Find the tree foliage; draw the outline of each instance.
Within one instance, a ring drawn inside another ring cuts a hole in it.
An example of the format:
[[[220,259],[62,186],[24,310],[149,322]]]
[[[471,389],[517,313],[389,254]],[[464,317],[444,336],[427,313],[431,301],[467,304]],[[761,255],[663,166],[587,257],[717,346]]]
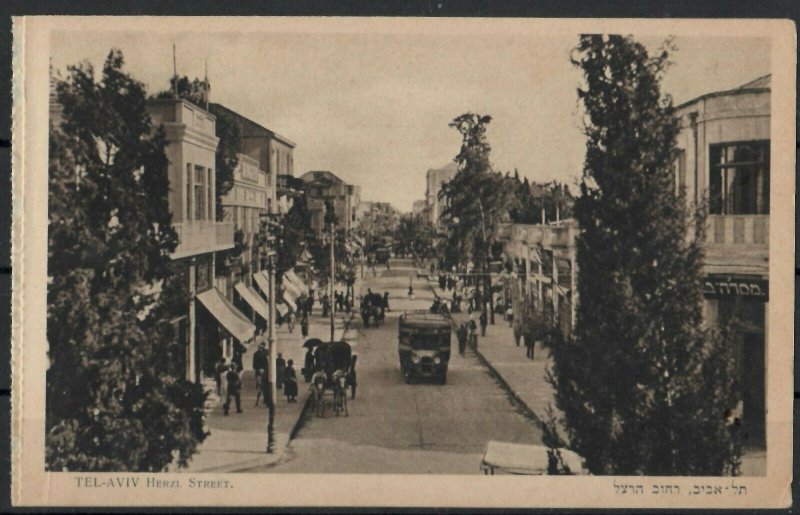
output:
[[[492,117],[466,113],[454,119],[449,125],[462,133],[462,143],[460,151],[454,160],[460,169],[453,179],[443,184],[439,195],[446,202],[441,216],[446,228],[445,254],[444,259],[446,266],[464,265],[469,258],[476,267],[481,269],[489,258],[492,246],[497,240],[500,224],[511,221],[509,211],[519,205],[511,182],[501,174],[493,171],[489,158],[491,148],[486,135],[486,127]]]
[[[171,463],[175,454],[183,465],[203,439],[203,405],[205,397],[201,387],[184,380],[174,358],[184,349],[177,349],[170,319],[182,314],[188,304],[185,285],[173,274],[169,258],[177,243],[166,198],[169,190],[163,132],[154,128],[145,108],[146,97],[143,85],[124,72],[122,52],[112,49],[106,60],[98,83],[91,64],[68,67],[68,78],[57,85],[58,101],[63,109],[63,124],[50,127],[49,168],[48,289],[47,333],[50,363],[46,380],[46,468],[53,471],[160,471]]]
[[[430,225],[420,223],[409,216],[401,218],[394,233],[395,246],[402,252],[412,254],[417,257],[428,257],[432,251],[435,233]]]
[[[721,335],[706,329],[703,323],[701,285],[703,212],[687,206],[683,192],[676,196],[672,169],[678,126],[669,97],[661,97],[660,80],[668,64],[669,45],[653,57],[631,37],[582,35],[572,60],[582,71],[586,82],[578,92],[585,110],[586,155],[580,196],[575,203],[575,216],[581,229],[576,243],[579,293],[574,338],[555,337],[551,342],[554,363],[551,377],[572,448],[585,457],[590,470],[595,474],[714,475],[737,472],[740,451],[725,415],[739,400],[730,347]]]

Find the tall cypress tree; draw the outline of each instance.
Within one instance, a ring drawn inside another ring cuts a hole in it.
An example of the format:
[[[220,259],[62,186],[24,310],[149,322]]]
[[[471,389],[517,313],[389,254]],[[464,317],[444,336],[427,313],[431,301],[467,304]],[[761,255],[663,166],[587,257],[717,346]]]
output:
[[[630,37],[583,35],[573,53],[573,63],[582,70],[586,82],[578,92],[585,110],[586,155],[580,197],[575,201],[574,214],[581,229],[577,241],[578,289],[577,324],[572,339],[557,337],[553,342],[553,368],[550,376],[572,447],[586,458],[591,471],[598,474],[713,475],[737,473],[740,450],[725,417],[738,399],[730,346],[721,335],[704,328],[701,287],[703,212],[687,206],[684,193],[676,194],[672,168],[678,124],[669,98],[661,95],[659,82],[669,62],[669,44],[654,57]]]
[[[63,123],[50,128],[49,166],[48,297],[47,332],[50,363],[46,380],[46,467],[53,471],[161,471],[178,455],[178,465],[185,464],[203,438],[203,405],[205,398],[202,387],[184,380],[176,360],[180,354],[170,320],[181,314],[188,302],[185,284],[171,272],[170,255],[177,243],[166,198],[169,190],[163,132],[154,128],[145,108],[144,86],[123,72],[123,54],[115,50],[109,54],[97,83],[91,65],[70,66],[68,79],[57,84],[58,100],[63,108]]]

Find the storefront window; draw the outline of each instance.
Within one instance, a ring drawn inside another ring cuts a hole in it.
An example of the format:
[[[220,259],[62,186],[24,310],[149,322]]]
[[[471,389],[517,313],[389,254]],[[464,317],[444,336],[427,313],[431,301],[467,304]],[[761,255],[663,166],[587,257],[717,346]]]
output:
[[[770,180],[769,161],[770,145],[768,140],[714,145],[710,145],[710,181],[709,186],[710,214],[769,214],[769,186]]]

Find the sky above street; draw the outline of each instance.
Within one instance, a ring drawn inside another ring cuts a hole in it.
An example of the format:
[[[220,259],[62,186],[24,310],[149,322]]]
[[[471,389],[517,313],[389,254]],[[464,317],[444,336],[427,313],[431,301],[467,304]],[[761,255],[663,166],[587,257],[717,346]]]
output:
[[[558,180],[573,185],[581,173],[585,147],[576,92],[581,76],[568,60],[578,36],[512,32],[382,33],[248,31],[244,32],[198,32],[188,23],[174,25],[171,30],[151,31],[144,24],[135,30],[61,30],[51,34],[51,65],[63,75],[67,65],[86,60],[99,69],[111,47],[123,50],[127,71],[145,84],[150,94],[167,88],[173,68],[172,49],[176,44],[178,74],[202,78],[207,59],[212,102],[219,102],[295,142],[295,176],[310,170],[330,170],[348,182],[362,186],[362,200],[387,201],[403,211],[410,211],[413,200],[424,198],[426,169],[443,167],[459,152],[460,136],[447,123],[467,110],[493,116],[487,135],[492,146],[491,160],[496,170],[513,171],[536,181]],[[672,66],[662,86],[679,103],[709,92],[729,89],[770,72],[770,41],[744,38],[698,38],[678,36]],[[663,38],[650,36],[641,41],[654,50]]]

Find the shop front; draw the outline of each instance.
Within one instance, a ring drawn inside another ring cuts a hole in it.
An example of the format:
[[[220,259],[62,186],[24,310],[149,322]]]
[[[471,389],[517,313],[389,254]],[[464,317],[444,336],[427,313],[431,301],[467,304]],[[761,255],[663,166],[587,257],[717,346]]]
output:
[[[766,277],[756,276],[711,274],[704,277],[704,294],[710,322],[720,329],[727,328],[731,337],[729,344],[733,346],[737,372],[738,388],[741,392],[741,400],[735,411],[741,422],[743,445],[747,448],[765,448],[766,440],[766,361],[767,339],[768,281]]]

